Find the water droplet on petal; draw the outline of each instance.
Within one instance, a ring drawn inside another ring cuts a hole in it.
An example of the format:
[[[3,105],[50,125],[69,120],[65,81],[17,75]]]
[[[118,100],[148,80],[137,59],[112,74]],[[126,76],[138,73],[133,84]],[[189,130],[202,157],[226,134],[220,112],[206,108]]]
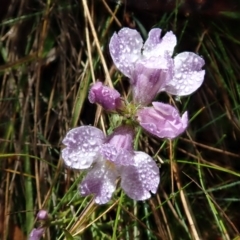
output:
[[[89,144],[91,145],[95,145],[96,144],[96,140],[94,139],[89,139]]]
[[[178,73],[174,76],[178,79],[180,79],[182,76],[182,74],[180,73]]]

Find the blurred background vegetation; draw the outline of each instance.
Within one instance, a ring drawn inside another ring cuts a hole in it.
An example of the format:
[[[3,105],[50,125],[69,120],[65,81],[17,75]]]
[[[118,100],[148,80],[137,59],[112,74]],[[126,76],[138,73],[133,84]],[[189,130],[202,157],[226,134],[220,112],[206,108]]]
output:
[[[240,114],[240,1],[228,0],[213,1],[209,0],[125,0],[120,1],[100,0],[46,0],[2,0],[0,4],[0,192],[0,239],[26,239],[32,228],[42,224],[35,221],[35,216],[39,209],[45,209],[52,215],[52,219],[46,229],[44,239],[214,239],[240,239]],[[143,133],[139,136],[138,145],[140,150],[148,152],[156,161],[161,169],[161,182],[158,193],[149,200],[142,202],[135,202],[125,196],[120,190],[115,193],[111,202],[107,205],[99,206],[94,205],[91,197],[83,198],[78,194],[78,184],[82,175],[64,167],[60,157],[61,141],[69,129],[76,126],[91,124],[107,130],[111,127],[111,120],[107,114],[98,107],[89,103],[87,99],[89,85],[98,79],[109,85],[114,85],[124,96],[128,96],[129,88],[127,80],[115,69],[109,54],[108,45],[110,37],[123,26],[135,28],[146,38],[149,30],[154,27],[160,27],[164,33],[171,30],[177,35],[178,44],[174,52],[191,51],[196,52],[205,59],[206,76],[202,87],[190,97],[181,98],[180,102],[164,94],[159,95],[158,100],[176,104],[181,111],[188,110],[191,120],[187,132],[174,141],[160,140]]]

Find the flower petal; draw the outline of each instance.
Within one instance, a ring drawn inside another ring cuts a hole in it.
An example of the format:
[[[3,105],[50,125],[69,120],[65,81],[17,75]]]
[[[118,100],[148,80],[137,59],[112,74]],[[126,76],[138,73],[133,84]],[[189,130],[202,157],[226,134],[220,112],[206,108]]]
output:
[[[172,70],[173,62],[171,58],[165,57],[150,57],[152,58],[145,59],[136,63],[135,69],[131,83],[132,84],[133,98],[135,103],[145,106],[152,102],[152,101],[160,90],[164,88],[168,80],[172,78]]]
[[[135,152],[134,159],[134,164],[129,166],[123,166],[121,173],[121,186],[127,195],[131,198],[135,200],[145,200],[151,197],[150,192],[156,193],[160,180],[159,173],[159,169],[156,164],[154,160],[147,154],[143,152]]]
[[[174,59],[174,75],[172,80],[166,85],[165,90],[167,92],[173,95],[184,96],[191,94],[199,88],[203,82],[205,73],[205,70],[201,70],[205,62],[201,57],[194,53],[190,52],[185,52],[178,54]]]
[[[134,67],[134,63],[135,63],[137,59],[141,58],[141,51],[143,43],[142,37],[141,36],[136,30],[128,28],[123,28],[117,33],[119,34],[114,33],[114,34],[111,38],[109,45],[109,47],[110,53],[114,63],[119,70],[126,76],[130,78],[131,78],[132,71]]]
[[[44,233],[45,229],[40,227],[41,228],[34,228],[31,232],[29,236],[28,240],[40,240]]]
[[[162,30],[159,28],[153,28],[153,30],[152,28],[148,34],[148,37],[144,44],[143,49],[143,51],[148,52],[154,49],[159,43],[160,45],[161,39],[162,38],[160,38]]]
[[[108,143],[114,146],[119,149],[125,149],[130,151],[134,148],[133,147],[134,131],[132,127],[127,125],[123,125],[119,127],[115,129],[114,129],[113,133],[108,136],[107,137],[105,143]]]
[[[181,118],[179,113],[177,109],[170,105],[159,102],[153,102],[153,107],[147,107],[139,110],[137,113],[138,120],[140,124],[145,130],[154,135],[160,138],[167,138],[171,139],[176,137],[182,133],[183,132],[184,132],[187,127],[188,123],[188,119],[187,112],[185,112]]]
[[[84,178],[79,187],[80,192],[82,196],[86,196],[92,194],[94,194],[95,198],[95,202],[98,204],[105,204],[111,199],[112,195],[116,188],[116,183],[115,183],[118,176],[118,175],[114,167],[110,162],[103,160],[101,161],[96,162],[92,169],[88,172],[86,177]]]
[[[107,143],[102,146],[101,153],[104,157],[105,158],[113,163],[117,165],[128,165],[132,163],[132,161],[133,151],[129,151],[125,149],[120,149],[108,143]]]
[[[62,142],[66,147],[62,151],[62,157],[65,164],[69,167],[76,169],[85,169],[90,167],[91,165],[99,156],[100,147],[103,142],[105,137],[102,131],[97,128],[90,126],[82,126],[73,129],[69,131],[65,137]]]
[[[97,103],[101,105],[105,110],[116,110],[116,109],[121,107],[121,103],[120,94],[117,90],[111,88],[103,85],[101,82],[97,82],[90,89],[88,98],[91,103]]]
[[[131,160],[133,155],[133,141],[134,133],[133,129],[129,126],[124,125],[126,126],[121,126],[115,129],[113,133],[107,137],[107,139],[105,143],[102,147],[101,152],[104,157],[117,165],[127,165],[131,164]]]
[[[149,36],[144,45],[143,55],[148,58],[153,56],[156,57],[163,56],[167,53],[170,56],[172,56],[174,49],[176,45],[177,41],[175,34],[174,35],[172,31],[166,33],[161,40],[160,36],[161,30],[156,28],[154,29],[153,29],[149,32]]]

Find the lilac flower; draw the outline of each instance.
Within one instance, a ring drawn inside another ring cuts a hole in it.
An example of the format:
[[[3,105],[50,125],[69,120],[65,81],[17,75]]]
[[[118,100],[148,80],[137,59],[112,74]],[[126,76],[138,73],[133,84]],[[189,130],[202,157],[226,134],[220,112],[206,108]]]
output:
[[[43,230],[45,229],[40,227],[38,228],[34,228],[31,232],[29,236],[28,240],[40,240],[43,235],[45,230]]]
[[[173,95],[184,96],[189,95],[200,87],[204,79],[205,71],[201,69],[205,63],[203,59],[193,52],[184,52],[179,54],[172,59],[172,55],[176,44],[176,36],[171,31],[166,33],[164,37],[160,39],[161,29],[155,28],[150,31],[148,38],[144,45],[140,34],[135,30],[127,28],[122,28],[118,33],[113,35],[110,41],[109,47],[112,58],[116,66],[123,74],[129,78],[133,89],[133,98],[136,103],[145,106],[149,104],[155,97],[158,92],[165,91]]]
[[[158,185],[160,180],[158,167],[152,158],[144,152],[134,151],[132,147],[133,135],[133,130],[127,126],[122,126],[118,128],[110,135],[105,137],[102,131],[92,126],[80,126],[69,131],[63,140],[63,144],[66,146],[62,151],[62,158],[67,166],[76,169],[89,169],[88,173],[81,183],[79,189],[82,196],[94,194],[96,203],[103,204],[108,202],[116,188],[116,180],[121,176],[121,186],[127,195],[131,198],[137,200],[144,200],[150,197],[150,192],[156,193]]]
[[[183,52],[172,58],[173,52],[176,45],[176,37],[171,31],[166,33],[161,39],[161,29],[155,28],[149,32],[148,38],[144,44],[140,34],[135,30],[127,28],[123,28],[118,33],[113,35],[110,41],[109,47],[112,58],[117,68],[126,76],[130,79],[133,95],[133,101],[140,106],[136,114],[140,125],[146,130],[152,134],[161,138],[175,138],[187,128],[188,119],[186,111],[181,118],[178,110],[167,104],[152,102],[153,107],[145,108],[155,97],[160,92],[165,91],[170,94],[181,96],[189,95],[200,87],[204,79],[205,71],[201,69],[205,63],[203,59],[196,54],[191,52]]]
[[[140,109],[137,113],[138,120],[141,126],[150,133],[160,138],[167,138],[171,139],[174,138],[184,132],[187,126],[188,122],[188,116],[186,111],[181,118],[178,111],[178,110],[172,106],[168,104],[166,104],[159,102],[153,102],[153,107],[146,107],[142,109]]]
[[[93,103],[97,103],[101,105],[104,109],[109,110],[115,110],[121,107],[122,104],[121,101],[119,92],[106,86],[102,86],[104,85],[100,82],[96,82],[91,88],[89,92],[89,96],[88,97],[90,102]]]

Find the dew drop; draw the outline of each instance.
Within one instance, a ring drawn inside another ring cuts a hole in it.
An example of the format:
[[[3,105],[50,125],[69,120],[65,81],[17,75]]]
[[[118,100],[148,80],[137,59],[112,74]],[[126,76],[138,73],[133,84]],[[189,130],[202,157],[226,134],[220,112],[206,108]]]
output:
[[[174,76],[178,79],[180,79],[182,77],[182,73],[178,73]]]
[[[89,138],[89,144],[91,145],[95,145],[96,144],[96,140],[91,138],[90,140]]]
[[[83,147],[87,148],[88,146],[88,144],[87,143],[83,143]]]
[[[109,94],[109,90],[107,89],[103,89],[102,92],[103,96],[107,96]]]

